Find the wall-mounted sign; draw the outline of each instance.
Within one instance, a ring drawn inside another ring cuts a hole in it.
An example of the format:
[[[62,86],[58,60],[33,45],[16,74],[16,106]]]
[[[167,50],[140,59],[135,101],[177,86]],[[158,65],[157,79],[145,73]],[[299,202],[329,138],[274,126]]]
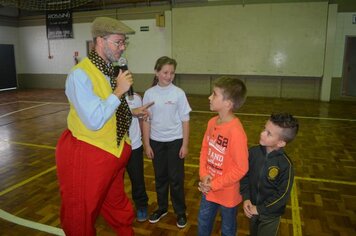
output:
[[[149,31],[149,26],[140,26],[140,31]]]
[[[58,39],[69,38],[73,38],[72,19],[72,12],[69,10],[61,10],[57,11],[47,11],[46,14],[47,39]]]

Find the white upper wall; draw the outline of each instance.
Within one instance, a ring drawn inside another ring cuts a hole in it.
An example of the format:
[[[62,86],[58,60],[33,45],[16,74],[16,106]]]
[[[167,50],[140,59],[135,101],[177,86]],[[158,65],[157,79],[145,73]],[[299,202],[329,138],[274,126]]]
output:
[[[165,27],[157,27],[155,19],[143,20],[139,20],[123,21],[137,32],[133,35],[129,35],[129,46],[126,51],[124,55],[128,61],[128,65],[130,69],[133,73],[154,73],[154,66],[157,59],[162,56],[171,56],[171,12],[166,10],[165,15],[165,19],[166,23]],[[149,26],[149,31],[140,31],[140,26]]]
[[[14,27],[0,26],[0,44],[13,44],[15,49],[15,53],[17,73],[39,73],[62,74],[67,74],[74,64],[73,57],[75,51],[79,51],[79,58],[86,56],[86,41],[91,40],[90,31],[90,23],[73,24],[74,35],[74,39],[52,40],[49,43],[51,55],[53,55],[53,59],[48,59],[48,42],[46,36],[46,26],[40,26],[22,27],[18,28]],[[130,69],[135,73],[153,73],[153,67],[156,59],[163,55],[172,56],[171,41],[172,43],[171,34],[172,29],[171,24],[171,11],[165,11],[166,26],[163,28],[156,27],[154,19],[140,20],[128,20],[124,22],[136,30],[136,34],[129,37],[130,45],[127,50],[126,55],[129,62]],[[333,77],[341,77],[342,75],[345,40],[345,36],[356,36],[356,24],[352,24],[352,15],[356,13],[338,13],[337,18],[336,41],[334,51]],[[139,31],[140,26],[149,26],[150,31],[144,32]]]
[[[31,73],[67,74],[74,65],[74,54],[77,50],[80,59],[87,56],[87,42],[92,40],[90,31],[91,23],[82,23],[78,24],[73,24],[74,39],[65,39],[47,40],[45,25],[41,26],[23,27],[18,28],[19,36],[19,41],[21,56],[16,58],[19,62],[19,67],[16,73]],[[162,28],[156,26],[156,19],[134,20],[122,21],[137,32],[133,35],[129,35],[129,46],[126,51],[124,56],[128,59],[130,70],[134,73],[153,73],[153,69],[155,62],[159,57],[164,55],[171,56],[171,15],[169,11],[165,13],[166,26]],[[148,26],[150,31],[140,31],[140,26]],[[52,56],[51,60],[48,56]]]
[[[345,49],[346,36],[352,36],[356,37],[356,24],[352,24],[352,15],[355,15],[356,13],[338,13],[337,18],[336,38],[335,45],[336,43],[334,54],[334,56],[333,77],[342,77],[343,69],[343,65]]]
[[[328,6],[328,2],[313,2],[303,3],[268,4],[228,5],[200,7],[172,8],[173,30],[173,56],[181,63],[177,73],[198,74],[224,74],[255,75],[321,77],[323,74]]]

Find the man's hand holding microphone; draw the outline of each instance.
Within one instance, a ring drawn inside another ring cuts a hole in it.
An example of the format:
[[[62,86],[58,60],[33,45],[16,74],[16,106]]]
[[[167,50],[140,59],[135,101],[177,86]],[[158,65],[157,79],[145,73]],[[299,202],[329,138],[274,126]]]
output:
[[[132,75],[128,69],[127,62],[126,58],[121,57],[118,62],[118,67],[119,71],[116,81],[117,79],[117,85],[114,91],[114,94],[120,99],[122,95],[127,92],[127,94],[130,100],[132,100],[134,92],[132,87],[133,81]],[[141,118],[145,120],[149,117],[149,113],[148,108],[154,104],[154,102],[151,102],[139,107],[131,110],[133,116],[136,116]]]

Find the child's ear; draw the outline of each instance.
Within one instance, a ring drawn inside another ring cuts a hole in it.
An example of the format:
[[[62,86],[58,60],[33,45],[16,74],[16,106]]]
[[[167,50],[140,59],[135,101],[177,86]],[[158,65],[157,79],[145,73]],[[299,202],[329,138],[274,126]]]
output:
[[[233,105],[234,105],[232,101],[230,100],[226,100],[226,101],[228,105],[229,110],[232,110],[233,109]]]
[[[285,147],[286,145],[286,141],[282,140],[279,140],[277,144],[278,147],[281,148]]]

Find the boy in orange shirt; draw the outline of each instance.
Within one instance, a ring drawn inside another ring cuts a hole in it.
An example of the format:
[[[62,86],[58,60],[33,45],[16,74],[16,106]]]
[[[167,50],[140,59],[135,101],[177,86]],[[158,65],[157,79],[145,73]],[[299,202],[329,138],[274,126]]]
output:
[[[200,157],[200,177],[199,190],[203,193],[200,205],[198,220],[198,236],[207,236],[211,234],[217,212],[220,209],[222,219],[221,230],[222,235],[236,235],[237,227],[236,214],[237,216],[237,206],[242,200],[240,193],[240,188],[239,181],[245,175],[248,170],[248,155],[247,138],[243,127],[239,119],[234,115],[233,111],[239,109],[244,103],[246,96],[246,88],[244,83],[240,80],[227,77],[220,77],[214,85],[213,93],[209,97],[211,110],[218,112],[218,115],[210,119],[203,139]]]

